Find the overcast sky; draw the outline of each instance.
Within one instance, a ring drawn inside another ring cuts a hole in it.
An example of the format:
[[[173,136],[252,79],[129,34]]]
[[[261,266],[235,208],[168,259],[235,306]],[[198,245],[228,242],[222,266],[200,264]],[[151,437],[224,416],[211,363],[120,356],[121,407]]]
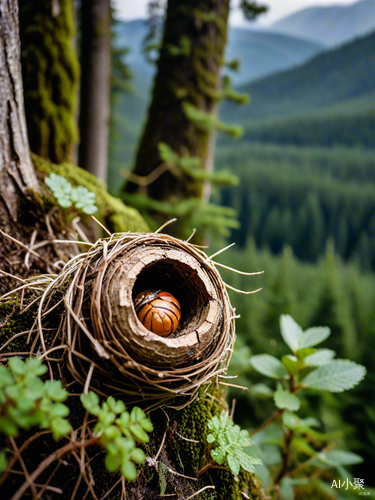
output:
[[[352,0],[263,0],[259,3],[265,4],[269,6],[269,12],[265,15],[261,17],[261,24],[269,24],[295,11],[308,7],[320,5],[339,5],[356,3]],[[147,8],[148,0],[114,0],[120,18],[129,20],[147,17]],[[239,2],[239,0],[232,0],[232,4],[235,8],[232,8],[231,21],[231,25],[243,25],[244,23],[242,15],[235,7]]]

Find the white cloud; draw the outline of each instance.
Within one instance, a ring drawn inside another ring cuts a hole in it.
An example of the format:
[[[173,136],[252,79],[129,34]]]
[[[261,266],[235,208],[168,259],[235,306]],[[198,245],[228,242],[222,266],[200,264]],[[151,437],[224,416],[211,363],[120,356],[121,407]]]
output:
[[[269,12],[260,19],[259,24],[270,24],[276,20],[293,12],[307,7],[311,7],[321,5],[339,5],[356,3],[352,0],[260,0],[259,3],[263,3],[269,6]],[[148,0],[114,0],[114,4],[117,9],[120,18],[125,19],[135,19],[147,17],[147,8]],[[246,24],[241,13],[236,7],[240,0],[232,0],[232,10],[230,20],[231,25],[242,25]]]

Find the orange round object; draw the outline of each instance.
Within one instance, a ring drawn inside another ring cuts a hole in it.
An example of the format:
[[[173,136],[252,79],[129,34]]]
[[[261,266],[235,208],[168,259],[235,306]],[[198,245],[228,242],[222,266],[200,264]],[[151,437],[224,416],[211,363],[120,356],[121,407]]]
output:
[[[158,290],[150,290],[139,293],[134,301],[135,308],[138,318],[145,327],[152,332],[160,336],[165,337],[170,335],[176,331],[181,317],[181,308],[179,303],[175,297],[169,293]]]

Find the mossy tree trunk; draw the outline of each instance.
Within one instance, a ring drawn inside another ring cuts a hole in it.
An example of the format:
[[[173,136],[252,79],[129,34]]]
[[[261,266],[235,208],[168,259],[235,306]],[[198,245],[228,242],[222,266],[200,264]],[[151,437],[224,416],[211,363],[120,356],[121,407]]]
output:
[[[25,88],[25,106],[29,137],[30,147],[33,152],[44,158],[56,163],[61,163],[72,160],[73,149],[78,137],[76,122],[76,109],[79,72],[78,58],[74,42],[75,28],[73,0],[19,0],[22,74]]]
[[[107,182],[108,149],[109,131],[110,107],[111,36],[110,23],[111,16],[109,0],[82,0],[81,9],[81,65],[82,71],[80,105],[80,133],[81,137],[79,149],[79,165],[94,175],[103,182]]]
[[[156,169],[162,162],[158,151],[158,144],[164,142],[174,151],[183,157],[187,155],[201,158],[201,169],[211,168],[212,162],[212,130],[203,123],[191,119],[187,116],[186,105],[192,105],[196,111],[215,115],[219,86],[219,74],[222,66],[227,34],[227,25],[229,10],[229,0],[194,0],[190,2],[178,0],[169,0],[168,5],[160,54],[147,121],[138,149],[134,173],[141,176],[146,176]],[[174,195],[181,199],[191,197],[202,197],[202,183],[194,181],[184,174],[178,177],[167,171],[148,187],[148,194],[152,199],[165,200]],[[135,184],[128,184],[126,189],[133,192],[136,188]]]

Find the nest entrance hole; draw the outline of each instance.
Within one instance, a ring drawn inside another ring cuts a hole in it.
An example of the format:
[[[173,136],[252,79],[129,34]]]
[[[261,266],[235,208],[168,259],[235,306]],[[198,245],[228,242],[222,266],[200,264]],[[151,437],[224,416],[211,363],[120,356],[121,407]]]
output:
[[[132,295],[133,301],[138,294],[147,290],[161,290],[169,293],[176,297],[180,304],[181,308],[181,319],[178,327],[175,333],[170,336],[170,338],[176,338],[187,334],[199,328],[206,318],[210,303],[211,298],[204,283],[196,271],[189,266],[179,261],[170,259],[163,259],[163,260],[152,263],[143,268],[137,278],[132,291]]]

